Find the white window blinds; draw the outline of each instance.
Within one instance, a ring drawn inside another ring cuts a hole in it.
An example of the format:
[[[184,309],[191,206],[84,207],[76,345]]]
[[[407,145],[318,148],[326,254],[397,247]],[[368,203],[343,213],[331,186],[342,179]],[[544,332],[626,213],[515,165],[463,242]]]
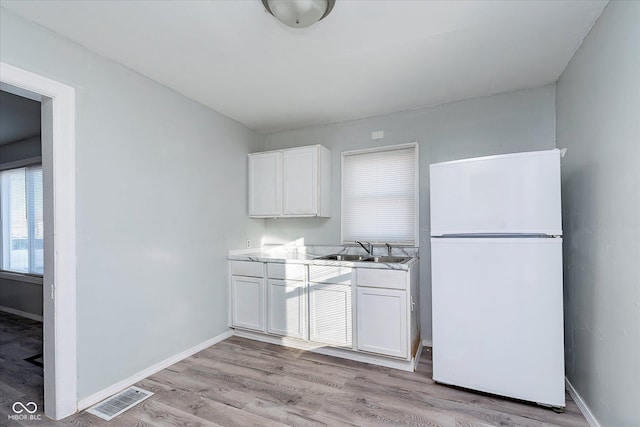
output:
[[[388,147],[377,150],[363,150],[342,153],[342,243],[352,243],[359,240],[374,243],[390,243],[417,246],[418,201],[417,158],[417,144]]]
[[[43,206],[42,183],[42,167],[38,165],[4,171],[0,172],[0,234],[2,240],[0,269],[17,272],[37,274],[43,274]]]

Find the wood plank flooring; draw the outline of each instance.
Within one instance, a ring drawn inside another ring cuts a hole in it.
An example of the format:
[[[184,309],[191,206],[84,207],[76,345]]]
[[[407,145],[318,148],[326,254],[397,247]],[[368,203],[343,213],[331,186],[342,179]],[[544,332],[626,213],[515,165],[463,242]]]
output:
[[[239,338],[232,337],[135,384],[156,394],[108,423],[84,411],[57,423],[45,420],[30,424],[13,424],[9,425],[118,426],[276,426],[286,425],[305,426],[382,425],[466,427],[503,426],[549,427],[554,426],[589,427],[586,421],[568,394],[566,411],[560,414],[536,405],[436,384],[431,379],[431,360],[429,350],[425,351],[416,373],[400,371]],[[7,417],[0,413],[0,425]],[[0,383],[0,394],[5,391]]]
[[[43,414],[42,410],[44,398],[43,368],[26,360],[36,355],[42,354],[42,323],[15,315],[0,311],[0,426],[11,425],[15,424],[8,423],[8,414],[14,414],[10,407],[17,401],[27,403],[32,401],[37,404],[39,409],[38,413]]]

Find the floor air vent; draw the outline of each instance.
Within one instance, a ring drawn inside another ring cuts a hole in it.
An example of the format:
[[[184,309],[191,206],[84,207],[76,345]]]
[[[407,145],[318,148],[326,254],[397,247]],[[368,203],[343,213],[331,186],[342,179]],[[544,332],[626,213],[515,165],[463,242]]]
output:
[[[155,393],[135,387],[131,387],[86,410],[86,412],[90,413],[104,420],[108,421],[146,399]]]

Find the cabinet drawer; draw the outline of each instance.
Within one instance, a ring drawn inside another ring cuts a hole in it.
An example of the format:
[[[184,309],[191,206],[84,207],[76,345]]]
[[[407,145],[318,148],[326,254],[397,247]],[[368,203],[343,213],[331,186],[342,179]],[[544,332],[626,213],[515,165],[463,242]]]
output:
[[[351,284],[352,278],[352,269],[348,267],[320,266],[313,265],[309,265],[309,282],[342,284]]]
[[[269,278],[277,279],[296,280],[305,280],[305,266],[301,264],[273,263],[267,263],[267,273]]]
[[[406,289],[406,278],[408,273],[405,271],[391,270],[358,268],[356,271],[356,280],[357,286],[375,287],[379,288],[398,289]]]
[[[231,261],[231,274],[234,275],[250,276],[255,277],[264,277],[263,263],[259,262],[245,261]]]

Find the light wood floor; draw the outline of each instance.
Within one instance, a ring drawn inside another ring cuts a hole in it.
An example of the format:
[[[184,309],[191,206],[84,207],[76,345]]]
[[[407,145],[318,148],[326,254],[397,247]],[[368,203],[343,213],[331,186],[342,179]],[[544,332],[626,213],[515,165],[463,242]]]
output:
[[[431,379],[431,362],[429,352],[424,353],[418,371],[413,373],[389,369],[234,337],[215,345],[140,382],[135,385],[156,392],[154,396],[108,423],[84,412],[56,423],[41,421],[29,425],[39,425],[172,426],[201,426],[344,425],[366,426],[371,425],[446,426],[529,426],[533,427],[568,426],[589,426],[568,394],[566,412],[559,414],[535,405],[435,384]]]

